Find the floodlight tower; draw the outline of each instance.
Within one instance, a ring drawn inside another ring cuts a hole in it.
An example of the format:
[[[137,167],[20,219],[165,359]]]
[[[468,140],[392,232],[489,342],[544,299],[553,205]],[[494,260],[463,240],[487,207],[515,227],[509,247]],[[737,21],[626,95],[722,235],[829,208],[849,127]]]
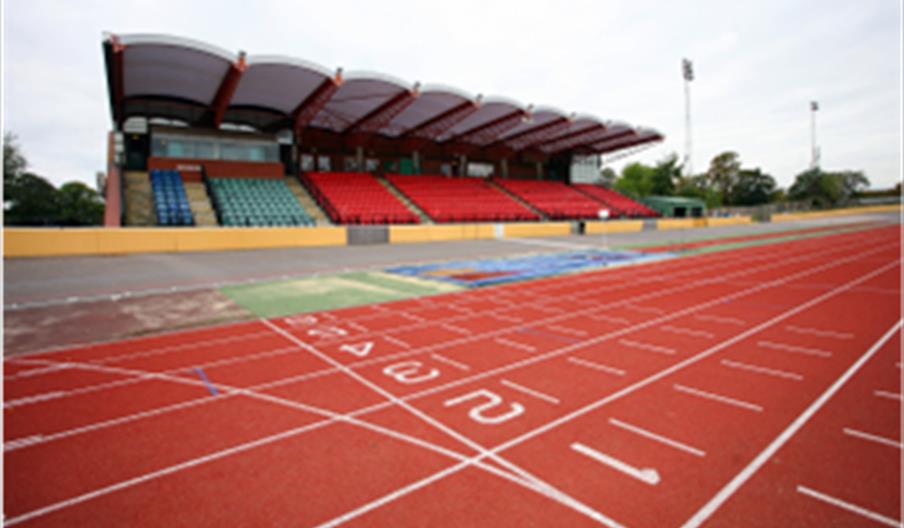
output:
[[[810,101],[811,119],[811,169],[816,169],[819,165],[819,152],[816,140],[816,114],[819,109],[818,101]]]
[[[693,176],[692,153],[691,118],[690,93],[690,82],[694,79],[693,64],[689,59],[684,58],[682,61],[682,70],[684,82],[685,101],[686,141],[685,166],[686,170],[686,176]]]

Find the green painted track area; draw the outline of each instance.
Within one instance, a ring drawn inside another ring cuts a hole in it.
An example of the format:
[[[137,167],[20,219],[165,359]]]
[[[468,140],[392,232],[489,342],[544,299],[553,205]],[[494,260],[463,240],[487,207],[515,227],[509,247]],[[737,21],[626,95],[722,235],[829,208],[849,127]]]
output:
[[[352,272],[341,274],[294,279],[272,282],[237,285],[224,287],[220,291],[251,312],[260,317],[273,317],[303,312],[326,310],[395,300],[460,290],[458,286],[376,272]]]

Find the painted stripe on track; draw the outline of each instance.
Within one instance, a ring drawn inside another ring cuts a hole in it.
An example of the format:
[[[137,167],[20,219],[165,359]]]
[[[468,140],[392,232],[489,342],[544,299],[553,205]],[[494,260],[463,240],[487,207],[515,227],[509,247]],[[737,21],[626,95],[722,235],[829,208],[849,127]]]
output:
[[[881,390],[874,391],[874,395],[877,397],[894,400],[898,401],[902,401],[902,394]]]
[[[887,446],[899,449],[902,449],[902,443],[891,439],[850,428],[843,428],[843,433],[850,436]]]
[[[571,444],[571,449],[607,466],[649,485],[656,485],[661,481],[660,476],[656,470],[652,468],[636,468],[620,460],[600,452],[581,443],[576,442]]]
[[[872,511],[867,509],[817,491],[802,485],[797,485],[797,491],[799,493],[847,511],[856,514],[887,526],[901,528],[903,524],[899,521]]]
[[[625,346],[642,350],[668,355],[674,355],[677,353],[674,349],[667,347],[640,342],[634,340],[620,339],[619,343]]]
[[[609,418],[609,423],[615,426],[676,449],[693,455],[699,457],[705,457],[705,452],[699,449],[695,448],[683,443],[655,433],[650,431],[614,418]]]
[[[794,325],[787,325],[785,329],[793,333],[805,335],[813,335],[821,337],[830,337],[840,339],[852,339],[855,334],[841,332],[831,331],[806,327],[802,327]]]
[[[807,355],[825,358],[828,358],[832,356],[832,352],[811,348],[792,345],[765,340],[761,340],[757,342],[758,347]]]
[[[673,387],[676,391],[706,399],[756,412],[763,412],[762,406],[734,398],[694,388],[679,384],[674,384]]]
[[[556,405],[560,403],[559,399],[534,389],[529,388],[506,379],[502,379],[501,384],[519,392],[529,395]]]
[[[574,357],[568,357],[567,361],[580,366],[620,376],[624,376],[626,373],[624,370],[601,364],[596,362]]]
[[[805,378],[800,374],[744,363],[726,359],[724,359],[719,362],[723,365],[728,367],[777,377],[799,381],[803,380]]]

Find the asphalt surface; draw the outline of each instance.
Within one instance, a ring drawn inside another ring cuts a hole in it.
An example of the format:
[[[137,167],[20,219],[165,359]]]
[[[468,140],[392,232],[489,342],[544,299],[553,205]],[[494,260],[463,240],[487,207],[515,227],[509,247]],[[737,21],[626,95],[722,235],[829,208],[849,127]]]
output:
[[[758,224],[692,229],[546,238],[483,240],[410,244],[278,249],[216,252],[144,254],[137,255],[4,259],[4,306],[6,310],[51,304],[71,303],[217,288],[224,285],[356,270],[379,269],[395,265],[478,257],[502,257],[531,253],[556,252],[571,249],[654,245],[712,238],[745,235],[865,221],[899,222],[897,214],[873,214],[808,220],[775,224]]]

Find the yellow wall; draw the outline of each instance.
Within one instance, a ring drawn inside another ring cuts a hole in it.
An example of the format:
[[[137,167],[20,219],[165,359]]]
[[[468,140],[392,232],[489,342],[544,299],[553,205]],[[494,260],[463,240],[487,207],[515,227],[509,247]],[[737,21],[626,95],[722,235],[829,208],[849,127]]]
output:
[[[122,254],[156,252],[206,251],[242,249],[346,245],[346,229],[342,227],[312,227],[308,228],[191,228],[179,229],[157,228],[120,228],[48,229],[14,228],[4,230],[4,256],[9,257]]]
[[[699,227],[706,227],[707,223],[707,219],[703,218],[690,218],[688,219],[661,219],[657,220],[657,229],[662,230],[685,229]]]
[[[482,239],[494,238],[494,226],[490,224],[463,224],[459,225],[397,225],[389,226],[389,243],[410,243],[436,241]]]
[[[516,223],[504,225],[504,237],[530,237],[561,236],[571,234],[571,223],[567,222],[550,222],[546,223]]]
[[[706,218],[706,225],[710,227],[721,226],[747,224],[752,223],[752,217],[748,216],[734,216],[736,217],[714,218]]]
[[[872,206],[830,210],[824,211],[817,211],[797,213],[791,213],[773,214],[770,221],[777,222],[798,220],[814,218],[840,216],[882,212],[901,212],[901,205],[883,205],[881,206]]]
[[[585,222],[585,234],[597,234],[623,232],[637,232],[643,230],[644,220],[625,220],[623,221],[617,221],[605,222],[595,221]]]

